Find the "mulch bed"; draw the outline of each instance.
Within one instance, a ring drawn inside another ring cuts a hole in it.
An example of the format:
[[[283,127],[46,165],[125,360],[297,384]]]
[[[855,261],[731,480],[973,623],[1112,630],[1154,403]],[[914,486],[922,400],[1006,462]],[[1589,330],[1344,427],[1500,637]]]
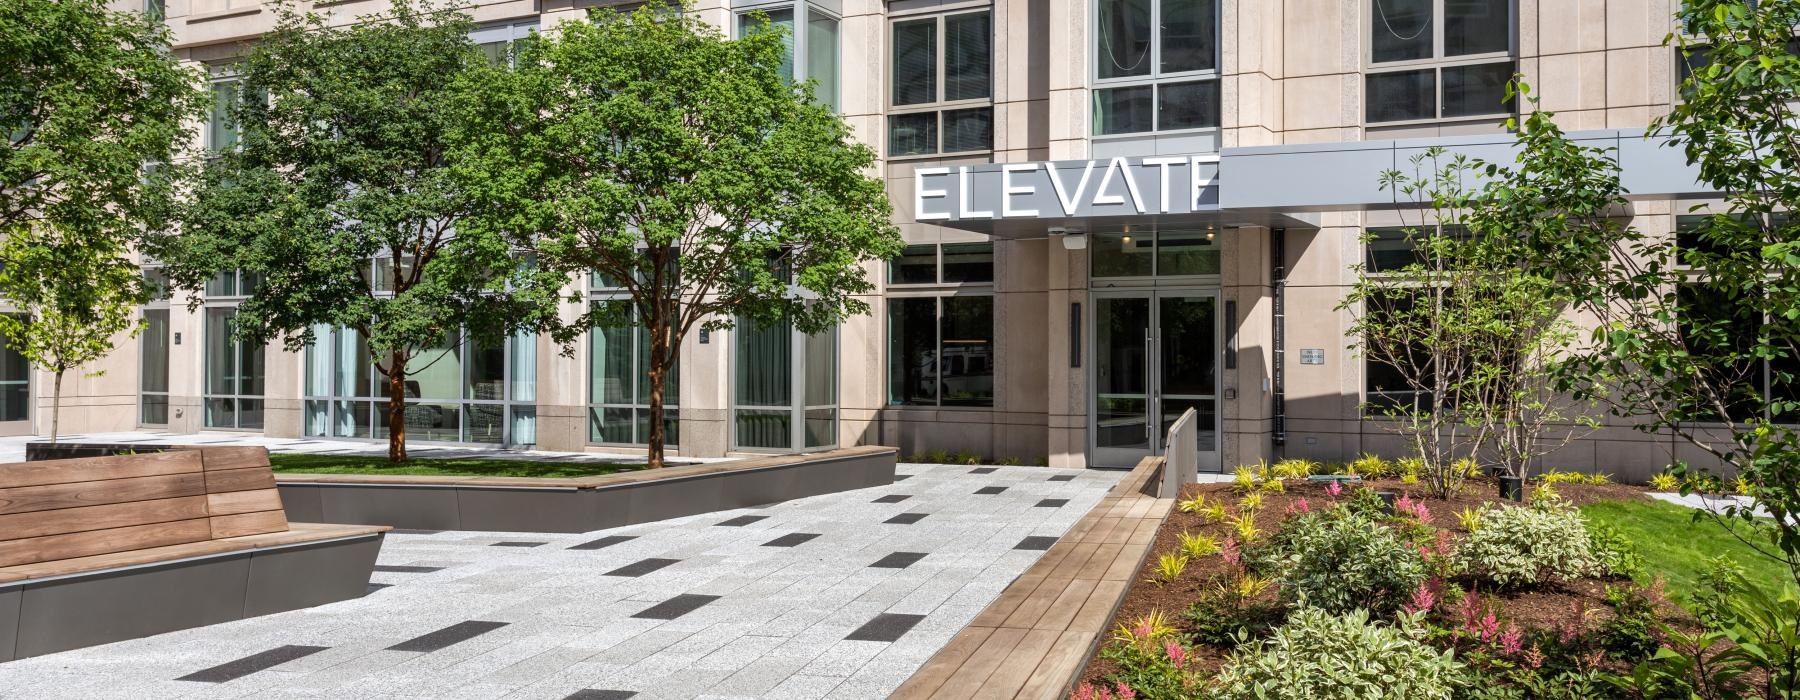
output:
[[[1208,523],[1200,515],[1176,510],[1170,514],[1158,533],[1152,553],[1107,629],[1109,634],[1121,622],[1135,620],[1158,609],[1178,628],[1187,629],[1186,611],[1229,567],[1219,555],[1191,560],[1179,579],[1161,586],[1148,582],[1160,554],[1179,551],[1179,533],[1205,534],[1221,540],[1232,533],[1231,523]],[[1539,627],[1550,628],[1581,615],[1589,629],[1596,628],[1612,617],[1612,609],[1605,601],[1606,581],[1588,579],[1499,594],[1504,617],[1524,628]],[[1470,479],[1455,498],[1440,500],[1421,497],[1419,485],[1409,486],[1392,479],[1364,481],[1365,486],[1421,499],[1431,511],[1432,525],[1460,534],[1456,513],[1500,500],[1495,479]],[[1266,538],[1288,515],[1290,505],[1304,497],[1315,509],[1330,501],[1323,483],[1288,480],[1282,493],[1263,491],[1263,501],[1254,521]],[[1577,506],[1603,501],[1626,501],[1646,498],[1647,488],[1621,484],[1591,485],[1559,484],[1555,488],[1563,500]],[[1204,493],[1208,500],[1235,504],[1239,497],[1230,484],[1192,484],[1183,489],[1182,500]],[[1217,671],[1232,651],[1228,648],[1200,644],[1192,650],[1200,666],[1208,672]],[[1095,655],[1081,678],[1097,684],[1116,669],[1113,663]],[[1661,604],[1666,620],[1692,619],[1682,608],[1664,600]],[[1345,497],[1354,487],[1345,485]]]

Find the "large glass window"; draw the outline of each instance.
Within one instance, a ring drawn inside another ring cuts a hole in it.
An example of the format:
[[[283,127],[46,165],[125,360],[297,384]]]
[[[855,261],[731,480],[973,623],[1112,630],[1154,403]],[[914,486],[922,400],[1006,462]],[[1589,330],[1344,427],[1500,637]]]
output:
[[[650,334],[642,325],[628,321],[616,325],[598,326],[590,330],[590,362],[589,383],[590,405],[590,442],[641,445],[649,441],[650,413],[649,358],[650,354]],[[680,379],[678,362],[666,377],[663,391],[665,443],[671,445],[679,444],[679,409]]]
[[[993,146],[992,91],[992,21],[989,9],[895,20],[891,26],[891,113],[888,124],[890,157],[990,150]]]
[[[209,90],[212,100],[208,113],[205,144],[208,149],[215,152],[235,148],[239,138],[239,130],[233,114],[239,99],[238,92],[239,80],[235,77],[216,77],[209,83]]]
[[[763,27],[759,13],[767,18],[769,29],[782,31],[786,48],[781,73],[797,81],[815,80],[815,96],[818,102],[836,111],[839,99],[840,65],[840,18],[818,6],[805,3],[781,3],[742,9],[737,15],[737,36],[747,36]]]
[[[140,408],[139,423],[146,425],[164,425],[168,424],[169,358],[170,321],[168,308],[149,308],[144,311],[145,324],[139,338],[140,356]]]
[[[493,25],[482,27],[471,32],[470,38],[485,55],[490,64],[498,66],[512,65],[518,43],[530,37],[539,24],[534,20],[528,22]]]
[[[958,243],[941,245],[919,244],[905,246],[900,256],[889,260],[888,285],[977,283],[991,283],[994,277],[993,247],[991,243]]]
[[[735,327],[734,365],[733,448],[747,450],[795,450],[837,445],[837,345],[835,329],[812,335],[802,334],[787,321],[762,324],[740,316]]]
[[[1512,56],[1513,0],[1370,0],[1368,72],[1365,78],[1365,120],[1370,123],[1396,122],[1490,116],[1510,113],[1513,107],[1504,90],[1517,68]]]
[[[1174,229],[1158,230],[1147,227],[1135,228],[1127,227],[1111,231],[1098,231],[1090,235],[1090,275],[1095,278],[1219,275],[1221,261],[1217,233],[1214,229]]]
[[[993,406],[994,362],[993,297],[986,295],[954,295],[948,296],[889,298],[888,303],[888,361],[889,403],[893,405],[926,406]]]
[[[1209,128],[1219,126],[1220,103],[1219,70],[1219,8],[1217,0],[1097,0],[1094,88],[1094,135],[1107,135]]]
[[[8,345],[4,336],[0,334],[0,422],[13,422],[29,420],[30,414],[30,394],[31,366],[22,355]]]
[[[407,362],[404,382],[406,431],[409,440],[515,445],[535,445],[536,334],[520,333],[500,342],[482,342],[460,331],[450,334],[433,347],[421,349]],[[389,432],[387,379],[375,370],[365,337],[351,328],[314,327],[314,343],[307,348],[305,387],[307,436],[386,439]]]
[[[233,335],[232,320],[237,312],[234,306],[211,306],[204,309],[204,365],[203,423],[205,427],[228,429],[262,429],[264,416],[265,348],[261,345],[238,340]]]

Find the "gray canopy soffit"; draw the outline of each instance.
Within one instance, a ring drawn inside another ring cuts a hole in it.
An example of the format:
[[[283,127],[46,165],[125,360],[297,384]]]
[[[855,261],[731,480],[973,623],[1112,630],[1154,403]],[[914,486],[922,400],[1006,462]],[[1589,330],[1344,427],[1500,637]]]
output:
[[[1479,159],[1512,164],[1517,151],[1511,133],[1497,133],[1491,136],[1457,137],[1232,148],[1215,155],[1127,157],[1093,160],[998,163],[950,167],[920,167],[913,171],[913,208],[917,222],[986,233],[997,238],[1039,238],[1052,228],[1089,232],[1127,225],[1175,228],[1235,227],[1317,228],[1319,212],[1392,208],[1396,194],[1380,189],[1381,173],[1394,169],[1410,175],[1433,168],[1429,163],[1416,167],[1411,160],[1433,147]],[[1644,130],[1572,131],[1569,136],[1584,146],[1613,149],[1620,165],[1622,183],[1633,199],[1710,196],[1681,151],[1659,138],[1646,138]]]

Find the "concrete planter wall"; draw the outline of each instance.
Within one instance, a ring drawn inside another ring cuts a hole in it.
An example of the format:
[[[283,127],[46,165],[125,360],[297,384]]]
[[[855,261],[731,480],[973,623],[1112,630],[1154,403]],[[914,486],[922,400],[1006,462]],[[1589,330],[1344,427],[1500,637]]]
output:
[[[889,484],[894,480],[898,452],[892,447],[849,447],[815,454],[774,456],[574,479],[484,477],[480,478],[277,474],[278,487],[290,519],[311,522],[387,525],[408,529],[576,533],[745,507]]]

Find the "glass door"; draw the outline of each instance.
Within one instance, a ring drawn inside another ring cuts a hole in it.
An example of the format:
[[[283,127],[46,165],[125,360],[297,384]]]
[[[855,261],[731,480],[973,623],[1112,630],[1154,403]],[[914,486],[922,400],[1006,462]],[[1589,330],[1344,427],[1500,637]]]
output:
[[[1212,290],[1100,292],[1093,296],[1092,363],[1093,392],[1090,407],[1090,464],[1105,467],[1130,467],[1147,455],[1162,453],[1167,430],[1188,407],[1198,413],[1197,437],[1201,469],[1220,470],[1222,463],[1219,447],[1218,374],[1220,320],[1217,310],[1217,292]]]

